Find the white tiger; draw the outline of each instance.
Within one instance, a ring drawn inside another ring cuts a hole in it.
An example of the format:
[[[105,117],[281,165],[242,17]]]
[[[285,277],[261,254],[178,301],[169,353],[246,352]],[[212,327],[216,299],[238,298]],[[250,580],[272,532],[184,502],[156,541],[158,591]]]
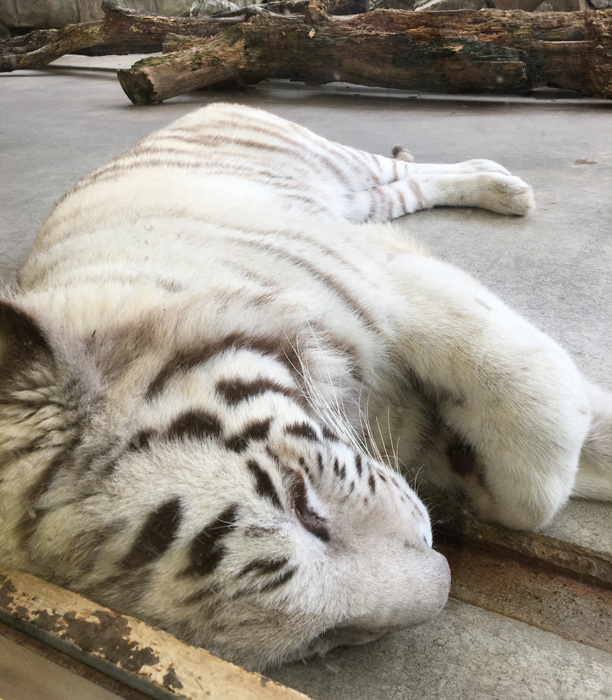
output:
[[[420,246],[382,222],[436,204],[477,206],[508,214],[525,214],[533,204],[531,188],[497,164],[482,160],[450,165],[415,165],[402,147],[389,159],[331,143],[299,126],[258,110],[217,103],[171,124],[77,184],[51,212],[15,285],[0,306],[0,562],[28,570],[155,624],[250,668],[263,666],[370,639],[433,618],[444,606],[450,586],[446,559],[434,551],[427,510],[399,474],[381,461],[396,440],[399,464],[440,486],[465,490],[480,515],[517,528],[542,528],[571,494],[612,498],[612,402],[609,394],[584,382],[565,352],[463,272],[429,257]]]

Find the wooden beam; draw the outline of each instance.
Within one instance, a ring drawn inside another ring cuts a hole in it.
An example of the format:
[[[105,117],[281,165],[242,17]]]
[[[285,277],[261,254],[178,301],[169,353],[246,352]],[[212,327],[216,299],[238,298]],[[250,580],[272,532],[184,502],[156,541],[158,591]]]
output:
[[[236,700],[308,700],[305,695],[285,687],[259,674],[250,672],[218,658],[203,649],[191,646],[130,616],[118,614],[81,596],[25,573],[0,568],[0,621],[130,686],[155,698],[187,697],[193,700]]]

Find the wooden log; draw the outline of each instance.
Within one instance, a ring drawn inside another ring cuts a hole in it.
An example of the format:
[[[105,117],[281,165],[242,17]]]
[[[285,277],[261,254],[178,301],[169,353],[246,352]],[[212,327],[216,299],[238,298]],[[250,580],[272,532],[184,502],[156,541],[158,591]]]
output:
[[[152,627],[135,618],[117,613],[81,596],[23,572],[0,568],[0,621],[102,672],[126,685],[153,697],[169,698],[173,696],[195,700],[214,698],[221,700],[309,700],[306,696],[256,673],[250,672],[214,656],[203,649],[188,645],[167,633]]]
[[[298,18],[269,15],[256,16],[207,40],[190,44],[188,49],[137,62],[132,68],[117,72],[121,85],[132,102],[139,105],[159,102],[187,91],[234,79],[239,84],[251,84],[266,78],[296,78],[314,86],[337,80],[362,85],[451,93],[486,92],[525,94],[540,86],[556,86],[579,91],[585,95],[608,98],[612,96],[612,10],[565,13],[528,13],[521,11],[455,11],[431,13],[381,10],[350,17],[328,17],[313,0],[313,14],[309,23]]]
[[[157,50],[161,49],[165,37],[169,34],[178,34],[190,37],[207,37],[243,21],[245,17],[209,19],[211,18],[193,19],[168,17],[126,9],[119,6],[115,0],[103,0],[102,7],[105,13],[104,19],[92,22],[68,25],[60,29],[40,30],[32,32],[26,35],[0,42],[0,72],[7,72],[21,69],[33,69],[42,67],[63,55],[100,45],[110,45],[129,42],[132,47],[157,45]]]
[[[38,30],[0,42],[0,72],[41,68],[63,55],[70,53],[77,53],[95,47],[105,47],[97,53],[121,53],[141,51],[151,52],[160,51],[168,36],[178,36],[188,39],[210,37],[230,27],[243,22],[252,16],[263,12],[288,14],[304,12],[308,5],[307,0],[289,0],[247,7],[235,12],[200,18],[169,17],[123,8],[114,0],[103,0],[104,19],[92,22],[68,25],[60,29]],[[333,0],[330,10],[335,13],[365,12],[367,7],[366,0]]]

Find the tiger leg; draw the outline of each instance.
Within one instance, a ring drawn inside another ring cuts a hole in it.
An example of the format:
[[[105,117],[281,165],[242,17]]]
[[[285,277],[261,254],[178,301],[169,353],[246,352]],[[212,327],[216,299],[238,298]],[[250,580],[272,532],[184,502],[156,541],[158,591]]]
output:
[[[481,516],[514,528],[537,529],[544,526],[569,497],[575,481],[581,450],[589,429],[591,412],[585,383],[570,358],[555,342],[515,313],[468,275],[445,263],[414,255],[407,255],[395,259],[394,270],[406,309],[398,340],[399,351],[407,366],[435,396],[442,423],[457,442],[450,446],[446,467],[468,495]],[[433,461],[432,470],[441,467]]]
[[[356,222],[373,221],[387,221],[419,210],[440,206],[458,206],[477,207],[508,215],[524,215],[535,205],[531,188],[519,178],[505,173],[499,165],[500,170],[486,170],[487,164],[498,165],[489,161],[468,161],[464,163],[452,165],[421,164],[417,166],[411,165],[411,175],[387,184],[347,194],[348,219]]]

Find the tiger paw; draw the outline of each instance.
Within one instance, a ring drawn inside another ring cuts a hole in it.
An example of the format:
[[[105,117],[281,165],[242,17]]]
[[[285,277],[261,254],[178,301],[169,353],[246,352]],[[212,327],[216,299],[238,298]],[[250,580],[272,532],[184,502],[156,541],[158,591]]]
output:
[[[535,207],[535,200],[532,188],[519,177],[495,173],[487,173],[482,175],[482,207],[501,214],[523,216]]]

